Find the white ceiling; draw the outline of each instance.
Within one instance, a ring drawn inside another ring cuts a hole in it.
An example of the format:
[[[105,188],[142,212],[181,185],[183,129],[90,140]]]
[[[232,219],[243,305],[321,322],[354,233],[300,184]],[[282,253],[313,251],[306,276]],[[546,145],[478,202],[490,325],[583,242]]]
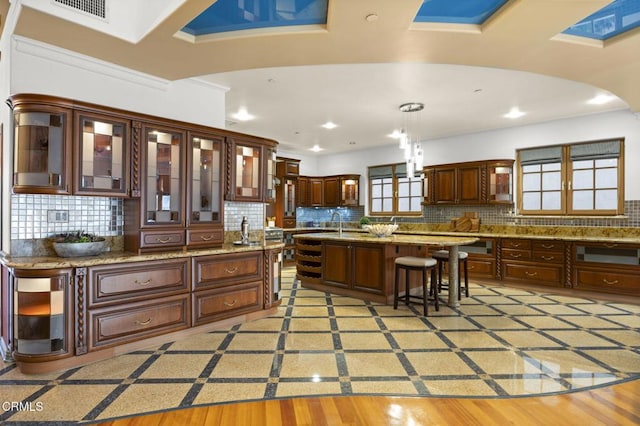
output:
[[[396,143],[386,135],[403,124],[399,105],[408,102],[424,102],[419,134],[425,139],[513,126],[618,109],[640,110],[640,28],[606,42],[584,41],[558,36],[563,30],[607,4],[609,0],[512,0],[482,26],[418,25],[411,23],[423,0],[329,0],[329,15],[326,27],[294,32],[247,32],[199,39],[177,36],[182,27],[210,5],[214,0],[181,0],[145,1],[145,13],[126,13],[126,2],[111,1],[109,5],[114,17],[106,23],[65,11],[45,0],[12,0],[11,8],[19,8],[14,33],[169,80],[195,78],[229,87],[226,101],[228,129],[278,139],[283,150],[305,152],[316,143],[328,153]],[[615,95],[614,101],[598,107],[585,102],[604,92]],[[230,116],[244,106],[256,119],[241,123]],[[516,121],[502,117],[514,106],[527,114]],[[320,127],[328,119],[339,126],[331,131]],[[373,12],[379,17],[371,23],[364,18]]]

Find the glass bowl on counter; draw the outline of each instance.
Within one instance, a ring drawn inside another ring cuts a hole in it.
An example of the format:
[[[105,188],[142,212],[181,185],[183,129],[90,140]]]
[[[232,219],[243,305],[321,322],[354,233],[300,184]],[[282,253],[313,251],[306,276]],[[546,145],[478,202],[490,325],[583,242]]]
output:
[[[363,229],[372,234],[378,237],[386,237],[390,236],[393,232],[397,230],[398,226],[397,224],[388,223],[373,223],[375,224],[363,225]]]

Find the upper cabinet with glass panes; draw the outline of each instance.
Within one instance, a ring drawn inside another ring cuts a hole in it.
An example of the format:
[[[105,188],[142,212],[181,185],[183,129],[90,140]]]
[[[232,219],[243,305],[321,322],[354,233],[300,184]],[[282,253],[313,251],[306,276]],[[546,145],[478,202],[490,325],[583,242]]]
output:
[[[128,139],[130,132],[130,120],[119,120],[104,115],[76,112],[75,116],[76,130],[76,147],[74,151],[77,155],[74,174],[76,193],[90,195],[126,196],[128,189],[129,163],[129,146]]]
[[[276,176],[276,142],[248,137],[232,137],[227,139],[227,153],[228,157],[227,170],[227,178],[225,196],[226,200],[239,201],[271,202],[275,199],[275,188],[274,183]]]

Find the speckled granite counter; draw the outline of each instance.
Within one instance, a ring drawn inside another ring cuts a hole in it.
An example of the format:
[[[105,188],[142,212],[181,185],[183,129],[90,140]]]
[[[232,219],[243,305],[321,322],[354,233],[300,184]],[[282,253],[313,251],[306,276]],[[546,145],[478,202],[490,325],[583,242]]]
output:
[[[342,233],[336,232],[306,233],[296,235],[296,238],[302,238],[323,240],[354,241],[381,244],[420,245],[426,245],[448,247],[450,246],[472,244],[477,240],[477,236],[461,235],[452,236],[450,235],[437,235],[422,233],[418,234],[400,233],[395,233],[387,237],[380,237],[364,232],[343,232]]]
[[[151,253],[139,254],[128,252],[108,252],[97,256],[85,257],[65,258],[53,256],[41,257],[14,257],[10,256],[0,257],[0,262],[9,267],[23,269],[52,269],[76,267],[84,267],[131,262],[142,262],[154,260],[170,259],[188,257],[195,257],[209,255],[282,248],[284,244],[280,242],[264,242],[266,243],[255,245],[243,245],[225,244],[220,247],[207,249],[201,249],[185,251],[181,250]]]

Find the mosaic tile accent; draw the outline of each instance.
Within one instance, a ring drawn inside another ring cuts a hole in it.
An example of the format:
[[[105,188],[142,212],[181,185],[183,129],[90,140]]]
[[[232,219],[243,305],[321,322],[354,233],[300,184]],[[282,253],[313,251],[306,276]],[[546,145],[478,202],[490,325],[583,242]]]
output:
[[[0,400],[39,404],[42,410],[24,411],[0,409],[0,422],[7,424],[22,422],[93,422],[165,409],[240,401],[322,395],[371,395],[499,398],[574,392],[640,379],[640,306],[587,299],[470,282],[470,297],[463,297],[459,309],[446,306],[446,295],[441,295],[440,312],[430,309],[427,318],[421,315],[421,306],[400,304],[397,310],[389,306],[302,288],[294,278],[295,268],[284,268],[282,276],[281,305],[273,316],[184,338],[63,372],[34,375],[23,375],[12,365],[0,363]]]
[[[343,223],[348,222],[358,222],[361,217],[364,216],[364,206],[359,206],[357,207],[337,207],[333,208],[323,207],[298,207],[296,210],[296,221],[299,227],[311,227],[330,226],[332,225],[331,218],[334,212],[339,212],[342,217]],[[337,219],[335,219],[332,226],[337,226]]]

